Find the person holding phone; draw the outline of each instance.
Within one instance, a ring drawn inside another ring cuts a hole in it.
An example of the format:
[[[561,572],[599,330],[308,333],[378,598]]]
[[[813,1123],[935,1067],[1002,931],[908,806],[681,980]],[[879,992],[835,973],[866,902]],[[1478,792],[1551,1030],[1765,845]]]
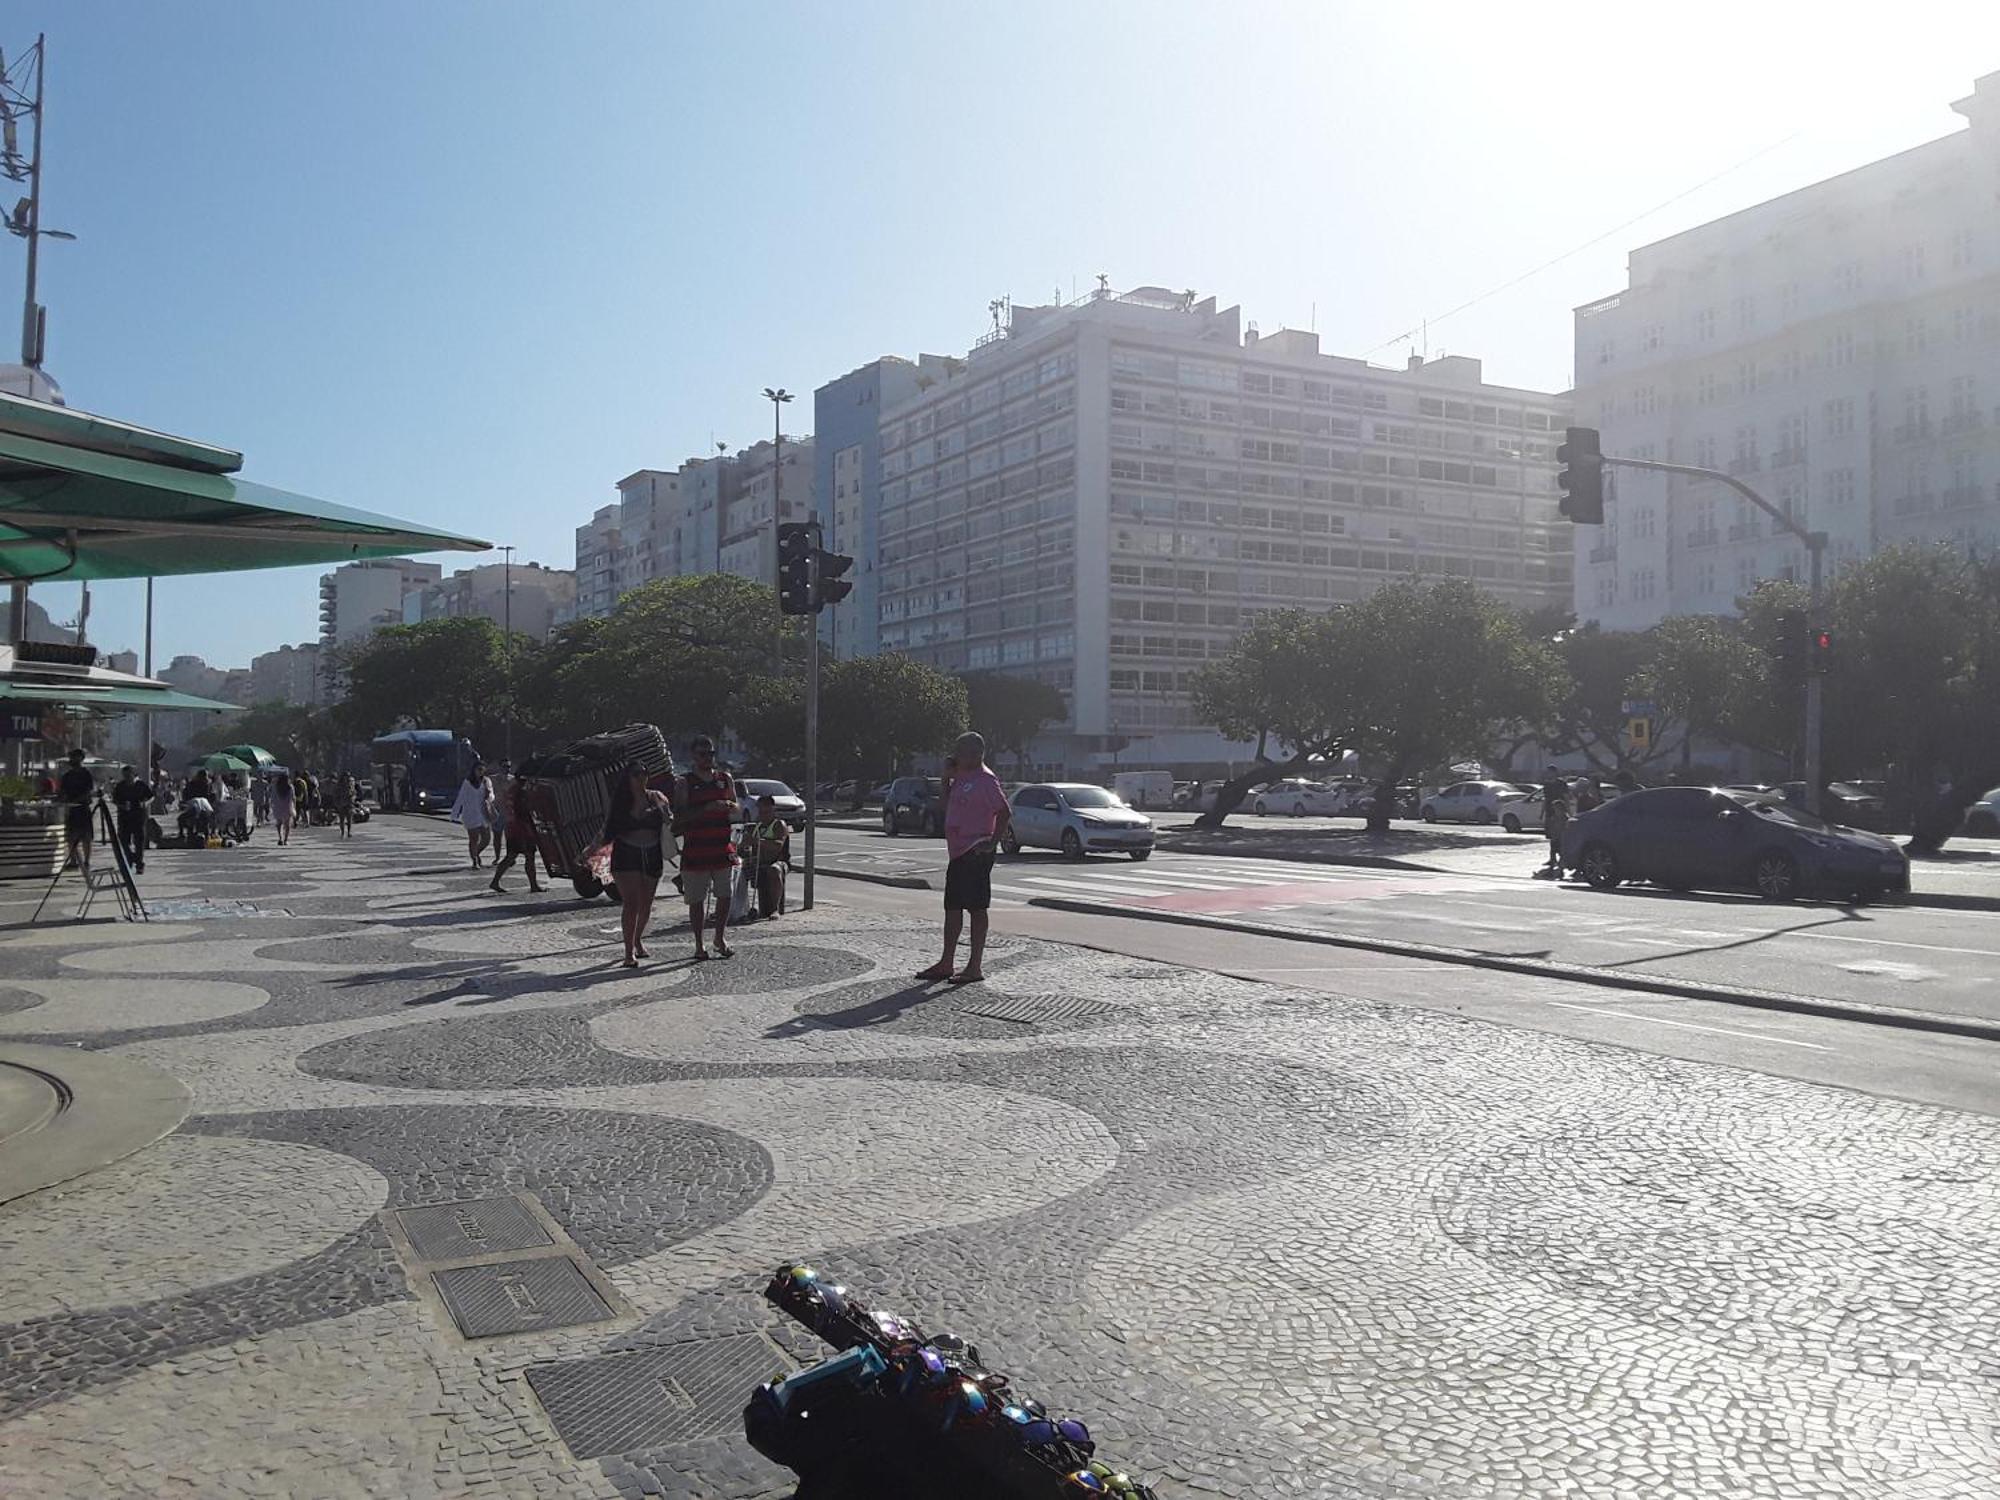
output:
[[[943,955],[939,962],[916,975],[921,980],[966,984],[983,981],[982,959],[988,931],[992,868],[996,852],[1010,821],[1009,803],[998,779],[984,763],[984,738],[973,731],[959,736],[951,759],[944,818],[948,860],[944,892],[945,917]],[[970,951],[965,969],[953,973],[959,937],[970,916]]]

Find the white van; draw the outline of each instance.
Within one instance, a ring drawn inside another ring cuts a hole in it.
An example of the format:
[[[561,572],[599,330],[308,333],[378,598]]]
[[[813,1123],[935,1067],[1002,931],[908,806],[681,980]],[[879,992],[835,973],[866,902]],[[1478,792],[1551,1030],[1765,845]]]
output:
[[[1140,810],[1163,810],[1172,807],[1174,791],[1173,776],[1167,771],[1115,772],[1111,790],[1131,807]]]

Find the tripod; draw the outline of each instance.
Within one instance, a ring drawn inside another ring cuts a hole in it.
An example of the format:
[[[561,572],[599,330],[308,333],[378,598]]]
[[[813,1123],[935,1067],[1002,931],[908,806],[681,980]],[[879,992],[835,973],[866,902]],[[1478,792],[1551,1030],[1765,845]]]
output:
[[[151,920],[138,891],[123,843],[118,837],[112,810],[100,791],[96,796],[96,811],[102,843],[110,849],[112,857],[108,864],[103,859],[82,866],[85,890],[74,919],[84,920],[99,893],[108,890],[115,895],[123,920]],[[37,921],[67,872],[77,863],[65,827],[64,859],[29,921]]]

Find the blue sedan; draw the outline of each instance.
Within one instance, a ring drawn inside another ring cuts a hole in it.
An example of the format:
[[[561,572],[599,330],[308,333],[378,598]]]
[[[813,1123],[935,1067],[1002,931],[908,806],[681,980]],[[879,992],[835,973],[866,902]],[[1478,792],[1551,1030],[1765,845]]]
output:
[[[1774,798],[1713,788],[1669,787],[1635,791],[1569,821],[1562,839],[1564,863],[1596,889],[1609,889],[1628,881],[1647,880],[1670,889],[1749,889],[1770,900],[1788,900],[1816,892],[1864,899],[1909,889],[1909,861],[1887,838],[1830,823]]]

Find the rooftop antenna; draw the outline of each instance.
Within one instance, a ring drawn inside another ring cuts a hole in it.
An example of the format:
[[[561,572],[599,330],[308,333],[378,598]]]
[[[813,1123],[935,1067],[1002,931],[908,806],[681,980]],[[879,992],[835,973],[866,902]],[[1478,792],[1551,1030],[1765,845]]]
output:
[[[1096,292],[1097,298],[1105,298],[1110,296],[1107,273],[1098,273],[1097,277],[1098,285]]]
[[[997,338],[1003,336],[1003,315],[1009,311],[1009,299],[1004,296],[990,300],[988,306],[993,325],[993,336]]]

